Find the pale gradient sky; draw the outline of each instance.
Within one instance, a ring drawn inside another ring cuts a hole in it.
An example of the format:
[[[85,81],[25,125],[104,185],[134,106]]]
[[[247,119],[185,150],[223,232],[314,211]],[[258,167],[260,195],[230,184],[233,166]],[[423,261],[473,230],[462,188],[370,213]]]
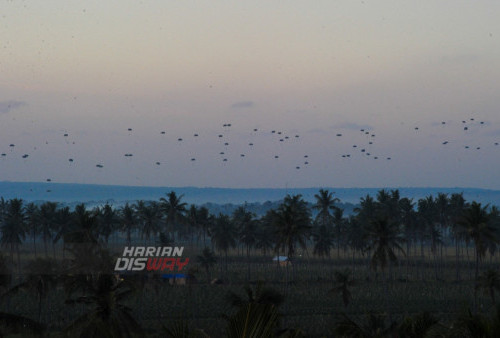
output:
[[[339,186],[343,187],[430,186],[500,188],[500,147],[494,144],[500,141],[500,3],[496,1],[176,1],[84,1],[49,0],[45,1],[4,1],[0,3],[0,154],[0,180],[93,183],[168,186],[281,187]],[[271,130],[281,131],[290,137],[282,142]],[[376,137],[358,131],[368,128]]]

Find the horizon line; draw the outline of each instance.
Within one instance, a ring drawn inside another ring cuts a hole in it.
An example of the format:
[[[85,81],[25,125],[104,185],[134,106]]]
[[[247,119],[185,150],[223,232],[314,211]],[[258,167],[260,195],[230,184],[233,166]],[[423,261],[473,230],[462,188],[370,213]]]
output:
[[[0,183],[19,184],[33,184],[48,185],[70,185],[93,186],[119,187],[124,188],[133,188],[172,189],[208,189],[231,190],[279,190],[302,189],[374,189],[383,190],[406,189],[452,189],[457,190],[462,189],[473,190],[500,191],[500,188],[498,189],[477,187],[443,186],[384,186],[373,187],[359,186],[346,187],[336,186],[318,186],[296,187],[228,187],[206,186],[162,186],[140,185],[112,184],[88,183],[53,182],[33,181],[18,181],[0,180]]]

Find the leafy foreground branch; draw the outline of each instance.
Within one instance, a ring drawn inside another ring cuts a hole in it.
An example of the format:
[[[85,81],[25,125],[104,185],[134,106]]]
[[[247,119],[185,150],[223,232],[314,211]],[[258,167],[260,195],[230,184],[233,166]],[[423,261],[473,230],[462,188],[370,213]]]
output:
[[[135,291],[122,280],[117,280],[114,275],[105,274],[101,274],[88,280],[87,285],[87,289],[88,295],[66,300],[66,304],[72,305],[79,304],[91,305],[94,308],[89,312],[84,314],[78,318],[64,330],[71,336],[88,337],[132,337],[143,334],[141,327],[132,315],[132,310],[121,303],[125,298]]]
[[[16,334],[36,336],[42,337],[45,330],[45,326],[36,321],[29,318],[13,314],[2,312],[0,312],[0,337],[4,337],[5,335]]]
[[[394,322],[387,323],[385,314],[377,314],[371,313],[367,314],[365,320],[361,322],[356,321],[352,319],[345,314],[342,314],[340,319],[336,322],[334,330],[335,337],[373,338],[393,337],[416,338],[428,337],[429,338],[495,338],[500,336],[500,306],[497,306],[496,312],[490,316],[479,315],[475,315],[469,310],[456,318],[451,325],[444,325],[435,317],[431,314],[425,312],[412,316],[405,317],[400,323]]]
[[[272,304],[266,303],[249,302],[241,307],[233,316],[224,316],[228,323],[226,329],[226,337],[231,338],[255,338],[278,337],[283,338],[304,337],[303,331],[294,329],[279,329],[279,322],[280,316],[277,307]],[[174,338],[210,338],[210,336],[200,329],[190,329],[187,322],[179,321],[172,324],[168,327],[163,326],[163,332],[167,337]]]

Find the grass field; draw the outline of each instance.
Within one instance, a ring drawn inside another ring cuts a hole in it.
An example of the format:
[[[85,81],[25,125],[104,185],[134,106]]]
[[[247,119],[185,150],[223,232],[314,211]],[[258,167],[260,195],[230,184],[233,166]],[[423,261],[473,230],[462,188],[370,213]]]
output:
[[[336,250],[329,259],[313,257],[305,251],[301,252],[288,269],[289,281],[287,285],[287,269],[272,262],[272,256],[253,251],[250,264],[251,273],[250,284],[254,284],[259,280],[265,281],[267,286],[272,287],[285,295],[285,301],[280,307],[282,326],[299,328],[309,336],[329,336],[336,320],[344,313],[355,320],[362,320],[367,313],[388,313],[393,320],[425,311],[432,313],[444,323],[449,323],[458,315],[473,307],[474,299],[474,264],[473,249],[469,249],[469,260],[462,256],[459,263],[461,280],[456,280],[455,248],[446,248],[436,261],[428,248],[424,248],[424,259],[420,255],[420,247],[417,256],[400,257],[398,265],[377,273],[370,268],[368,257],[341,250],[338,258]],[[225,283],[218,285],[209,285],[205,272],[197,263],[195,257],[201,252],[201,247],[186,247],[183,257],[190,257],[189,270],[195,274],[196,281],[187,285],[171,285],[162,279],[152,279],[144,283],[125,303],[133,309],[133,315],[153,337],[162,325],[171,325],[174,321],[185,320],[192,328],[201,328],[212,337],[222,336],[227,322],[221,315],[235,312],[226,299],[230,291],[244,295],[243,287],[249,284],[247,277],[248,262],[241,250],[231,250],[228,254],[228,267],[226,275],[222,257],[211,270],[210,279],[219,278]],[[41,320],[55,334],[89,309],[85,305],[69,306],[65,304],[66,294],[60,284],[56,289],[51,289],[42,301]],[[34,319],[38,318],[38,297],[28,289],[1,301],[1,310],[25,316]],[[355,285],[351,287],[352,301],[345,307],[340,295],[328,292],[334,287],[334,270],[351,269]],[[493,304],[489,296],[481,293],[478,299],[478,311],[485,314],[493,311]],[[497,254],[491,258],[487,257],[482,264],[481,269],[498,268],[499,259]],[[35,257],[29,245],[25,244],[21,251],[21,261],[26,262]],[[123,245],[118,242],[112,246],[117,254],[121,254]],[[56,247],[56,254],[61,266],[61,247]],[[13,274],[20,282],[26,276]],[[38,256],[44,256],[39,249]],[[49,249],[49,255],[53,255],[53,251]]]

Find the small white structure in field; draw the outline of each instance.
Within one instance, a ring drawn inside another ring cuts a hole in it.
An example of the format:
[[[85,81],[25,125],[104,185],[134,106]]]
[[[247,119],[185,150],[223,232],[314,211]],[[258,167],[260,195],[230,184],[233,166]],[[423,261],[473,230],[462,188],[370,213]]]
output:
[[[279,262],[280,267],[281,266],[284,266],[291,265],[291,263],[287,256],[277,256],[273,257],[273,263]]]

